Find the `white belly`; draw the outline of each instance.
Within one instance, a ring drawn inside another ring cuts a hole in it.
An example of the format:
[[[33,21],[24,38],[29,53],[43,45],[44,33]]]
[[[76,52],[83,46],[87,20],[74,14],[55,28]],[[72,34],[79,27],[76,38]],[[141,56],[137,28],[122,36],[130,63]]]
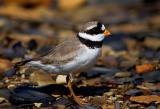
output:
[[[76,70],[81,71],[85,71],[92,67],[94,64],[95,66],[95,64],[100,53],[100,49],[99,48],[95,49],[90,49],[86,48],[89,50],[85,50],[87,51],[81,54],[80,55],[77,60],[78,62],[79,60],[78,64],[79,62],[79,69]]]
[[[85,71],[90,68],[95,64],[100,53],[100,48],[92,49],[88,49],[87,47],[84,51],[84,49],[79,52],[77,57],[73,60],[69,62],[66,64],[57,66],[49,65],[45,65],[43,64],[39,61],[35,61],[30,63],[30,65],[35,66],[38,68],[39,68],[51,73],[61,74],[76,73],[78,71]]]

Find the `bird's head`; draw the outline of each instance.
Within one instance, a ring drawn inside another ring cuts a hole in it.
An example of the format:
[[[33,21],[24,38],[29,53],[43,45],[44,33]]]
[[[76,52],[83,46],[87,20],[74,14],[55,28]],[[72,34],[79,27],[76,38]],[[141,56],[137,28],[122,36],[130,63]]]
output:
[[[85,39],[92,41],[103,41],[105,37],[106,35],[106,37],[112,34],[107,30],[106,29],[104,25],[104,24],[101,23],[97,21],[92,21],[90,22],[89,22],[82,26],[82,27],[79,33],[78,34],[79,36]]]

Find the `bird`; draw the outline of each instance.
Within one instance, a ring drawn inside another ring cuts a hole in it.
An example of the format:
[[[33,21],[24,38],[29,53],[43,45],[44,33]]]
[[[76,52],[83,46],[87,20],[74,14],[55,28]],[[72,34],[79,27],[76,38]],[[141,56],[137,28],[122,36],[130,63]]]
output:
[[[109,36],[112,34],[104,27],[106,26],[98,21],[91,21],[86,23],[80,28],[80,29],[75,38],[71,39],[69,39],[59,44],[55,47],[53,48],[45,55],[35,59],[30,59],[19,62],[16,64],[15,65],[16,68],[23,65],[28,65],[26,66],[31,67],[43,70],[46,72],[55,74],[60,75],[64,74],[65,75],[69,75],[69,79],[67,85],[73,98],[77,104],[82,105],[83,103],[76,95],[73,90],[72,87],[73,74],[77,73],[78,72],[82,72],[86,71],[91,68],[95,65],[98,58],[101,52],[102,47],[105,37],[105,36]]]

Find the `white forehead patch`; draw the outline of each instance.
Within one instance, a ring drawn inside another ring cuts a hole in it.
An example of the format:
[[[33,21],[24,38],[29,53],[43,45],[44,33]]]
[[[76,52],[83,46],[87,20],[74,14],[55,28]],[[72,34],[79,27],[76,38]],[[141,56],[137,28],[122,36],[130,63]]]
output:
[[[89,30],[97,26],[98,25],[93,25],[88,27],[85,29]]]
[[[105,30],[105,26],[103,24],[101,28],[103,30]]]

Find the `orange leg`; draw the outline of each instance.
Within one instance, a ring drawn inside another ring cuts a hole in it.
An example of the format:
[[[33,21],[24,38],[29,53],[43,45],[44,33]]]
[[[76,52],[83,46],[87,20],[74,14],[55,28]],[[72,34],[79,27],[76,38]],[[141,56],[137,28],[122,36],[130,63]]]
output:
[[[71,95],[71,97],[72,95],[76,103],[82,106],[82,105],[86,105],[87,103],[87,102],[76,96],[73,90],[72,85],[72,81],[70,80],[74,80],[73,79],[71,74],[70,77],[68,81],[68,84],[67,85],[70,91]]]

